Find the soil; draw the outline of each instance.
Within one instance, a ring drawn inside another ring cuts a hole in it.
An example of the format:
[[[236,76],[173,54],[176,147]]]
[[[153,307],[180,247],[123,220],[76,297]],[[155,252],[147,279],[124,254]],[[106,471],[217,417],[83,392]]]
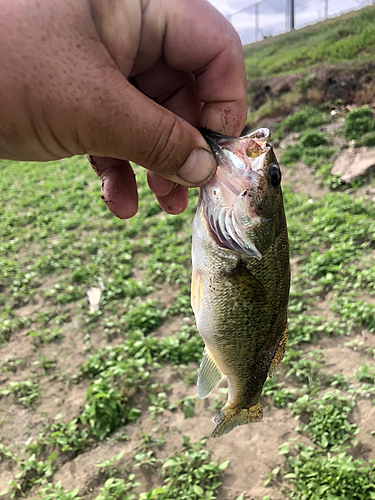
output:
[[[23,362],[13,371],[0,373],[1,386],[5,386],[9,381],[26,380],[34,373],[38,360],[42,357],[56,361],[56,368],[38,379],[40,395],[35,408],[24,408],[15,402],[13,396],[0,397],[0,442],[23,457],[25,447],[59,414],[62,421],[69,421],[82,412],[89,380],[79,381],[74,377],[88,356],[88,344],[80,329],[83,313],[76,310],[68,322],[61,326],[63,337],[60,342],[44,345],[26,335],[27,330],[18,330],[1,350],[1,360],[22,358]],[[124,451],[121,466],[126,467],[130,464],[131,458],[140,448],[145,432],[154,438],[164,438],[164,444],[155,451],[156,458],[164,459],[181,449],[182,436],[186,435],[194,442],[210,435],[214,427],[213,419],[217,411],[211,408],[220,392],[216,391],[208,399],[197,401],[193,417],[185,418],[182,411],[164,411],[156,422],[151,419],[147,409],[149,403],[145,395],[137,394],[132,398],[136,407],[143,410],[137,423],[116,430],[115,434],[126,433],[129,440],[119,440],[113,435],[86,452],[62,464],[53,477],[53,483],[60,481],[65,489],[79,488],[79,494],[88,500],[93,500],[98,494],[106,476],[96,464]],[[263,486],[266,475],[284,463],[284,458],[278,454],[279,446],[293,437],[308,446],[309,439],[295,430],[297,422],[289,410],[276,408],[269,398],[264,398],[264,416],[262,422],[241,427],[217,440],[209,438],[206,445],[219,463],[229,460],[229,465],[223,474],[223,482],[218,495],[219,500],[234,500],[242,493],[247,500],[260,500],[267,494],[273,500],[285,498],[276,481],[269,486]],[[355,384],[354,371],[365,363],[373,363],[373,356],[364,351],[366,347],[375,348],[375,336],[365,331],[353,331],[350,337],[322,338],[312,347],[323,351],[328,371],[345,375]],[[375,460],[374,424],[375,408],[367,398],[359,399],[351,418],[359,427],[358,442],[352,450],[354,456]],[[327,190],[318,184],[311,169],[298,162],[295,166],[283,170],[283,182],[293,186],[293,190],[306,194],[313,199],[321,198]],[[186,386],[178,370],[167,365],[161,368],[154,378],[155,382],[168,385],[168,396],[171,404],[184,397],[196,395],[196,386]],[[142,483],[134,491],[140,493],[160,484],[158,470],[150,466],[136,468],[136,480]],[[153,297],[168,306],[172,304],[178,286],[161,285]],[[161,338],[177,331],[186,321],[175,317],[164,324],[152,334]],[[6,488],[15,471],[12,461],[4,460],[0,465],[0,491]],[[17,310],[19,316],[28,317],[40,311],[44,307],[42,294],[37,294],[33,302]],[[333,314],[329,308],[330,295],[314,304],[314,313],[330,320]],[[92,348],[119,343],[117,339],[103,339],[100,331],[89,339]],[[349,341],[365,342],[362,349],[354,350],[346,345]],[[39,290],[51,289],[53,283],[49,277]],[[292,274],[297,273],[299,258],[292,259]],[[199,365],[190,365],[186,372],[196,371]],[[36,489],[25,498],[33,499],[37,497]],[[370,197],[375,196],[364,189],[360,192]],[[70,305],[61,310],[69,311]],[[82,303],[83,310],[89,306]],[[139,274],[135,279],[143,279]]]
[[[262,126],[272,129],[274,125],[292,113],[294,109],[302,104],[312,105],[326,103],[334,109],[349,106],[361,106],[366,104],[375,103],[375,63],[369,63],[353,68],[345,64],[318,66],[304,72],[274,77],[266,77],[248,81],[248,106],[249,112],[254,112],[270,101],[273,105],[258,117],[258,123],[261,119]],[[297,93],[296,84],[301,85]],[[293,98],[288,98],[294,91]],[[252,122],[251,129],[255,126]]]

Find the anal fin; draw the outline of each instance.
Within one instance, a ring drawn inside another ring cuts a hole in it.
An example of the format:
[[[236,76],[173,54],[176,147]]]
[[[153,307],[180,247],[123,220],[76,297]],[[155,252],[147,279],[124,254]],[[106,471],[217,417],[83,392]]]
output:
[[[224,376],[220,370],[212,356],[206,347],[204,350],[203,357],[200,367],[198,378],[197,386],[198,398],[205,399],[214,390],[223,378]]]

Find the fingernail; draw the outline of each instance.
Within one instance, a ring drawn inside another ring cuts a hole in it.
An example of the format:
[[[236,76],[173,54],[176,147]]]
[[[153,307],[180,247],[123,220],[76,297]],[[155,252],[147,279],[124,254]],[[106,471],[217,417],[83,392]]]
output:
[[[178,175],[184,180],[192,184],[198,185],[203,183],[207,179],[208,179],[215,170],[217,166],[217,163],[212,153],[211,153],[204,149],[196,148],[191,153],[185,163],[178,172]]]

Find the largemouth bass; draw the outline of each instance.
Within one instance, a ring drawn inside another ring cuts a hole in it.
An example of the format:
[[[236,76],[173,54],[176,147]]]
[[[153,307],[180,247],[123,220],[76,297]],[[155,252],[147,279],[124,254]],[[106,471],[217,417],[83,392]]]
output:
[[[281,172],[272,148],[268,143],[269,130],[264,128],[240,138],[221,136],[209,131],[201,131],[213,150],[219,165],[215,177],[201,189],[197,211],[193,222],[192,277],[192,304],[199,333],[206,344],[197,382],[198,396],[203,399],[207,397],[226,376],[228,383],[228,401],[214,419],[217,425],[211,436],[218,437],[231,431],[234,427],[261,420],[262,414],[261,392],[267,376],[274,376],[284,355],[287,336],[287,309],[290,281],[289,247],[281,187]]]

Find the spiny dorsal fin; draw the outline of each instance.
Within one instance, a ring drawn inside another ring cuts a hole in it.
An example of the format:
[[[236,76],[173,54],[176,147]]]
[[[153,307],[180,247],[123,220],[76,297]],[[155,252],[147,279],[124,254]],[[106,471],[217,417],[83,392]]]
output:
[[[213,391],[224,377],[208,350],[205,347],[203,357],[200,367],[198,378],[197,386],[198,398],[205,399]]]

